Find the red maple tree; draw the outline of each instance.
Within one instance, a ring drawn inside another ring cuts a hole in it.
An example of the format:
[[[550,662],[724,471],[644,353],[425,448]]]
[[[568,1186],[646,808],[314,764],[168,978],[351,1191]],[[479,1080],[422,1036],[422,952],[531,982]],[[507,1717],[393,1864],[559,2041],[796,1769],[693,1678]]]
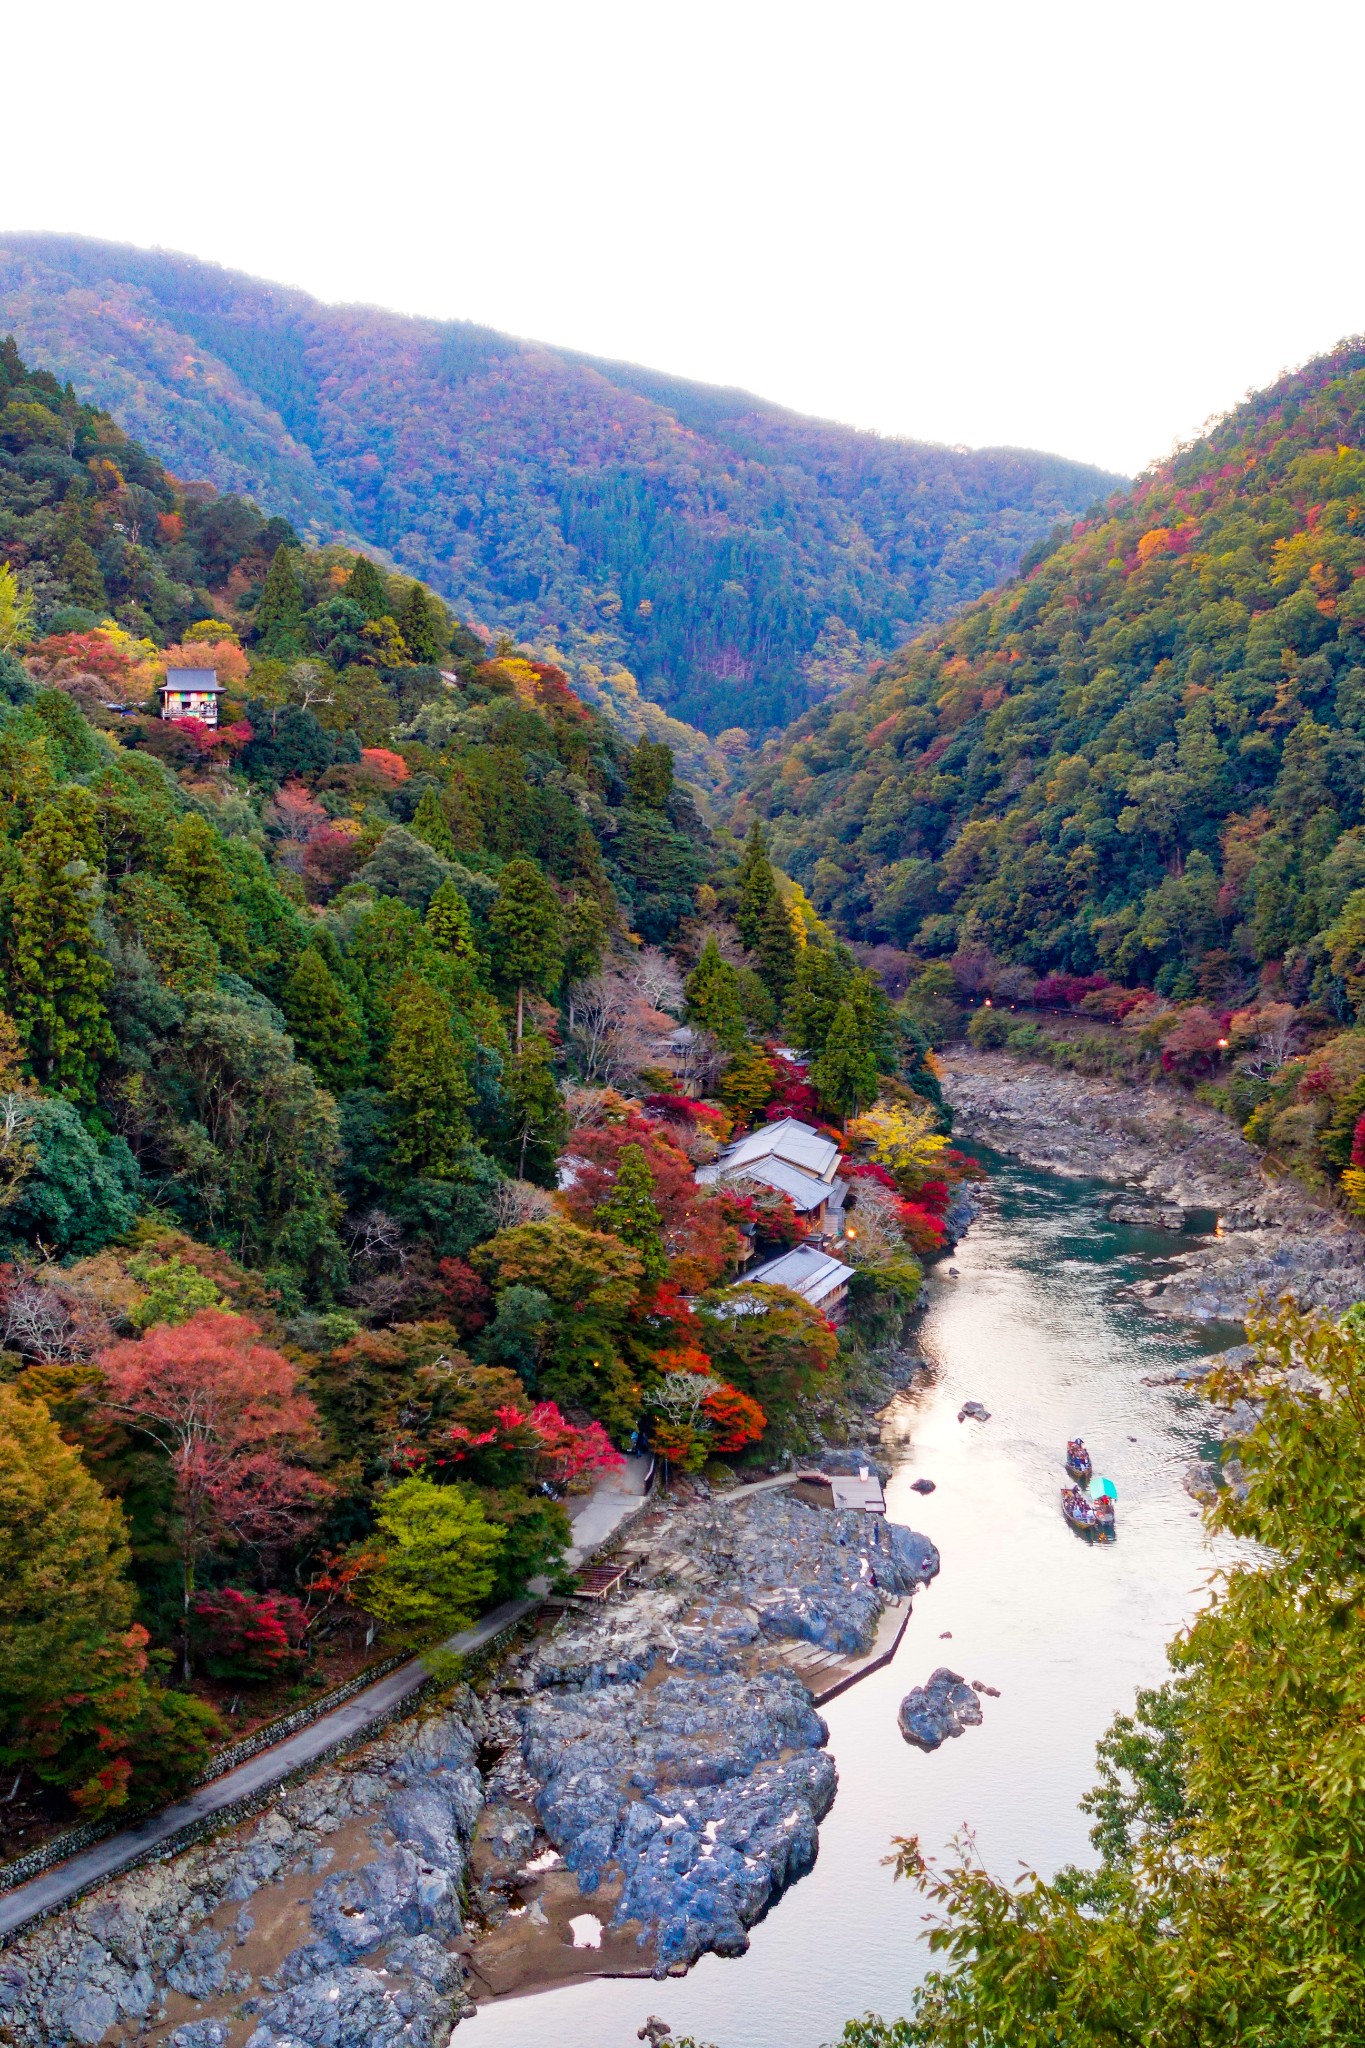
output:
[[[302,1462],[317,1442],[317,1414],[312,1402],[299,1388],[296,1368],[284,1355],[262,1343],[256,1323],[222,1311],[204,1310],[177,1326],[156,1326],[139,1340],[117,1343],[99,1355],[105,1412],[157,1446],[170,1466],[178,1521],[185,1623],[184,1670],[189,1675],[189,1627],[196,1561],[212,1544],[225,1540],[263,1545],[282,1542],[304,1529],[331,1488]]]

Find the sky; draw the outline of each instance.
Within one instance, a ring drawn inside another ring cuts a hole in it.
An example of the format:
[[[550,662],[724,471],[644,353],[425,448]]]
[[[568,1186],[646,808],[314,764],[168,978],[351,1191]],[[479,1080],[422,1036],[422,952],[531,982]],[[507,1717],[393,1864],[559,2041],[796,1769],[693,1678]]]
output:
[[[726,0],[425,0],[235,1],[228,9],[149,0],[50,0],[5,20],[5,160],[0,227],[62,230],[185,252],[338,300],[477,321],[524,336],[753,391],[797,409],[881,432],[960,444],[1037,446],[1132,474],[1284,369],[1365,328],[1365,244],[1354,230],[1365,7],[1324,0],[1305,12],[1259,1],[959,0]]]

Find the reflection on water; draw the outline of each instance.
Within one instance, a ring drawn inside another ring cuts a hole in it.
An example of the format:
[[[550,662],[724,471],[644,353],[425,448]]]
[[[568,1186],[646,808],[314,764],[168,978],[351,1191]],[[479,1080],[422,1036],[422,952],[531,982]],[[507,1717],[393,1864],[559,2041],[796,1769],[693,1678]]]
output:
[[[925,1531],[942,1551],[942,1577],[919,1598],[896,1659],[825,1710],[841,1783],[815,1868],[754,1931],[749,1955],[730,1961],[707,1957],[683,1980],[594,1982],[480,2009],[470,2047],[628,2048],[649,2012],[721,2048],[820,2048],[853,2013],[899,2014],[928,1964],[919,1897],[881,1865],[892,1834],[917,1833],[931,1850],[969,1826],[983,1860],[1002,1875],[1089,1857],[1085,1818],[1075,1804],[1092,1780],[1094,1742],[1137,1687],[1164,1676],[1163,1645],[1195,1608],[1217,1562],[1180,1480],[1203,1435],[1200,1404],[1176,1389],[1143,1385],[1202,1348],[1198,1340],[1125,1302],[1118,1291],[1173,1246],[1171,1238],[1109,1224],[1105,1189],[1000,1164],[986,1210],[954,1255],[959,1277],[932,1276],[919,1341],[939,1370],[934,1386],[899,1401],[887,1419],[890,1515]],[[928,1757],[905,1745],[895,1725],[900,1697],[941,1663],[1001,1690],[984,1701],[985,1723]],[[1065,1440],[1078,1433],[1118,1488],[1118,1542],[1093,1548],[1067,1530],[1058,1508]],[[956,1422],[967,1399],[983,1402],[992,1420]],[[920,1474],[937,1482],[925,1499],[909,1488]]]

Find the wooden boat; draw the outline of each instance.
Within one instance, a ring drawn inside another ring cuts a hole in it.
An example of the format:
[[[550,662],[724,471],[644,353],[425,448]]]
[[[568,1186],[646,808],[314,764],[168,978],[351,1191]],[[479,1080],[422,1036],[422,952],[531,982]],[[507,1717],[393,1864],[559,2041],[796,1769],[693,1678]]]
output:
[[[1096,1535],[1102,1540],[1112,1541],[1116,1532],[1115,1510],[1113,1500],[1106,1498],[1102,1498],[1091,1503]]]
[[[1061,1504],[1064,1517],[1073,1529],[1086,1536],[1094,1536],[1097,1532],[1096,1519],[1091,1505],[1075,1486],[1061,1489]]]
[[[1088,1482],[1092,1474],[1092,1460],[1081,1439],[1068,1441],[1064,1466],[1075,1481],[1082,1486]]]

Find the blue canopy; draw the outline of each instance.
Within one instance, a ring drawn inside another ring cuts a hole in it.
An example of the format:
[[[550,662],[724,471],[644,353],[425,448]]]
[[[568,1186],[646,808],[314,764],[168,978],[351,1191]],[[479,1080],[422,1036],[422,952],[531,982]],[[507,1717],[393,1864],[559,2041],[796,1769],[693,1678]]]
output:
[[[1090,1481],[1088,1490],[1090,1499],[1098,1501],[1102,1498],[1117,1500],[1117,1487],[1111,1479],[1096,1474]]]

